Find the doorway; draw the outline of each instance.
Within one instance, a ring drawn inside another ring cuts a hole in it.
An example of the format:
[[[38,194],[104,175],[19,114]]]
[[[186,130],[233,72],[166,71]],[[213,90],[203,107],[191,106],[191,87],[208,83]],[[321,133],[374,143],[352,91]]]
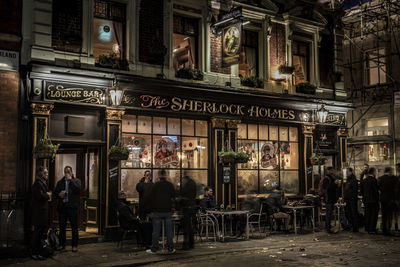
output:
[[[55,160],[50,162],[49,167],[49,188],[54,191],[57,183],[59,181],[63,178],[65,166],[71,166],[76,179],[80,179],[81,183],[81,187],[80,200],[78,210],[78,222],[80,233],[80,237],[84,237],[86,235],[99,234],[99,191],[100,169],[100,160],[99,153],[100,149],[97,147],[89,147],[85,146],[75,147],[65,147],[61,146],[57,153]],[[51,204],[50,213],[50,221],[52,225],[59,228],[58,223],[57,201],[53,201]],[[67,231],[70,230],[69,225],[67,227]]]

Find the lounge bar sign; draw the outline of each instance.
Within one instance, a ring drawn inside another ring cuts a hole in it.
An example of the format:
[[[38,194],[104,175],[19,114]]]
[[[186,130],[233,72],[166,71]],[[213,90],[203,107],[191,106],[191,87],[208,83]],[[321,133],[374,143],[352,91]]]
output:
[[[54,83],[49,83],[46,85],[46,89],[45,96],[46,94],[46,99],[51,100],[55,100],[65,102],[83,103],[96,104],[105,104],[105,94],[103,90],[98,88],[92,87],[73,86],[69,85]]]

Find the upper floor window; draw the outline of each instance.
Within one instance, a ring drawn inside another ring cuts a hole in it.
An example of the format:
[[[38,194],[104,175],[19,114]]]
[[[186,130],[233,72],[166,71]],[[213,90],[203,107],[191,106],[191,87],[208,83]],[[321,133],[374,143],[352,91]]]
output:
[[[297,41],[293,41],[292,46],[292,57],[293,65],[295,69],[295,83],[296,85],[302,83],[309,82],[310,80],[310,62],[309,43],[305,42]]]
[[[198,19],[174,15],[173,24],[173,49],[172,53],[173,57],[173,66],[176,71],[183,68],[190,68],[188,69],[198,68],[198,49],[199,26]]]
[[[258,65],[258,33],[254,31],[244,30],[242,32],[242,44],[240,57],[239,70],[239,75],[242,77],[259,76]]]
[[[97,62],[102,55],[109,56],[111,55],[117,58],[125,58],[125,12],[125,5],[117,3],[106,1],[95,0],[93,27],[93,55]]]
[[[366,122],[366,127],[365,131],[367,136],[386,135],[388,135],[389,134],[388,129],[388,118],[375,118],[373,119],[368,119]]]
[[[367,51],[366,56],[365,71],[366,85],[373,85],[382,83],[386,83],[386,68],[385,49],[383,48],[378,48],[373,50]]]

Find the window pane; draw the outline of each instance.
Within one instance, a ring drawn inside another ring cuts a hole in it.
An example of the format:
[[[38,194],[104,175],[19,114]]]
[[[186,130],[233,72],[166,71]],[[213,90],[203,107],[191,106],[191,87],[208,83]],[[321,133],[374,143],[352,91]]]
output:
[[[122,23],[110,20],[102,19],[98,18],[94,18],[93,21],[94,32],[93,43],[93,55],[97,62],[99,62],[99,55],[106,55],[115,54],[116,58],[121,58],[123,55],[122,51],[124,44],[121,42],[124,40],[123,31],[123,27]]]
[[[248,139],[255,139],[259,138],[257,136],[257,124],[248,124]]]
[[[278,146],[277,148],[278,142],[264,142],[260,141],[260,157],[261,161],[260,164],[260,168],[269,169],[277,169],[278,167],[278,153],[277,155]]]
[[[268,140],[268,125],[259,125],[259,139],[261,139]]]
[[[298,143],[292,143],[282,142],[280,146],[280,161],[281,159],[280,168],[283,169],[298,169]]]
[[[260,171],[260,193],[267,193],[272,191],[276,185],[279,185],[279,172],[277,171]]]
[[[166,176],[167,180],[171,182],[174,186],[175,190],[179,191],[180,187],[180,169],[166,169]],[[155,182],[159,181],[160,174],[160,170],[162,169],[154,169],[153,172],[154,172],[153,177],[153,182]]]
[[[247,125],[245,124],[239,124],[238,127],[238,138],[247,139]]]
[[[194,136],[194,120],[188,120],[182,119],[182,135],[185,135]]]
[[[207,140],[206,138],[186,137],[182,137],[182,168],[207,168],[208,157]]]
[[[204,189],[207,185],[207,170],[184,170],[183,173],[183,175],[187,175],[191,178],[196,182],[197,192],[197,198],[198,198],[203,195],[204,195]]]
[[[175,168],[179,167],[179,159],[178,154],[180,146],[179,137],[177,136],[153,136],[153,145],[154,163],[154,167],[171,168]]]
[[[282,141],[288,141],[288,128],[286,127],[279,127],[279,139]]]
[[[209,122],[205,121],[196,120],[196,136],[208,136],[208,123]]]
[[[238,143],[238,151],[241,152],[250,153],[250,160],[246,163],[238,164],[238,168],[249,169],[257,169],[258,167],[258,160],[257,156],[258,154],[258,150],[257,141],[255,140],[239,140]]]
[[[299,191],[299,184],[298,171],[281,171],[280,176],[280,185],[282,189],[283,189],[285,193],[290,193],[297,194]]]
[[[138,132],[141,133],[151,133],[151,126],[152,122],[151,117],[145,116],[138,116]]]
[[[129,158],[125,161],[121,161],[121,167],[136,168],[151,168],[151,157],[152,153],[151,148],[151,135],[129,134],[122,134],[122,145],[127,146],[130,151]]]
[[[290,127],[289,130],[289,137],[290,139],[288,140],[293,141],[298,141],[298,129],[295,127]]]
[[[377,127],[386,126],[387,128],[388,124],[388,118],[383,118],[379,119],[375,119],[369,120],[367,122],[367,127]]]
[[[122,132],[128,132],[135,133],[136,131],[136,116],[134,115],[124,115],[122,121]]]
[[[269,140],[278,140],[278,126],[269,126]]]
[[[257,193],[258,189],[258,171],[240,170],[238,170],[238,194],[255,193]]]
[[[153,117],[153,133],[158,134],[166,134],[166,118],[162,117]]]
[[[388,145],[384,143],[380,144],[371,144],[367,145],[368,151],[368,161],[371,162],[381,162],[385,161],[390,160],[390,150]]]
[[[180,135],[180,119],[170,118],[168,118],[168,134],[171,135]]]
[[[143,176],[144,174],[144,170],[137,171],[139,170],[135,169],[121,169],[121,190],[125,192],[128,199],[129,198],[139,198],[138,193],[136,190],[136,186],[137,184]]]

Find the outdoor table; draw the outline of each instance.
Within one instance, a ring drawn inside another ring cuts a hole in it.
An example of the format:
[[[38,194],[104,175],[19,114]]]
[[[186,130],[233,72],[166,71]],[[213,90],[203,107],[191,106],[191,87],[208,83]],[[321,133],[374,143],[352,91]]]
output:
[[[338,231],[340,231],[340,215],[341,209],[345,207],[347,205],[344,203],[335,203],[334,205],[337,209],[337,217]]]
[[[249,215],[250,211],[232,210],[233,211],[223,210],[207,210],[207,213],[215,215],[220,215],[221,217],[221,225],[222,223],[221,236],[223,242],[225,237],[224,222],[224,217],[227,215],[246,215],[246,239],[249,239]]]
[[[295,206],[287,205],[283,205],[282,207],[283,209],[292,210],[294,215],[294,226],[295,234],[297,234],[297,227],[296,216],[297,210],[306,209],[311,209],[312,211],[312,219],[313,231],[315,231],[314,213],[314,206],[307,206],[301,205]]]

